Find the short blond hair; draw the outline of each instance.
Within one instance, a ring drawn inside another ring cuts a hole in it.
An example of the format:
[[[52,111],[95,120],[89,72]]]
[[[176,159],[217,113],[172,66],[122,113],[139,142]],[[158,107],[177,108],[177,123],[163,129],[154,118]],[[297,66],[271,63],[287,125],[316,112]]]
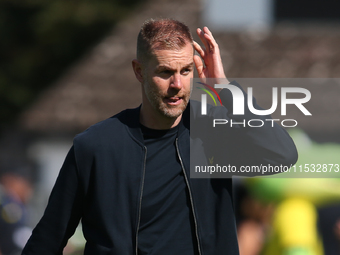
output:
[[[177,50],[182,48],[188,43],[193,44],[193,39],[189,29],[185,24],[179,21],[172,19],[160,19],[158,20],[150,19],[144,22],[138,35],[137,44],[137,59],[142,62],[147,59],[151,54],[153,50],[157,50],[172,49]]]

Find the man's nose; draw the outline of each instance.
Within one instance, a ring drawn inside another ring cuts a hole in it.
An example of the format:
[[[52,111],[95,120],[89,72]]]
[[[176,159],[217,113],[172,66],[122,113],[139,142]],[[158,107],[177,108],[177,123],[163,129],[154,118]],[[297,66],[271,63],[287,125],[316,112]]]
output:
[[[180,90],[182,87],[182,83],[181,76],[182,75],[178,74],[175,73],[171,78],[170,88],[171,86],[172,88]]]

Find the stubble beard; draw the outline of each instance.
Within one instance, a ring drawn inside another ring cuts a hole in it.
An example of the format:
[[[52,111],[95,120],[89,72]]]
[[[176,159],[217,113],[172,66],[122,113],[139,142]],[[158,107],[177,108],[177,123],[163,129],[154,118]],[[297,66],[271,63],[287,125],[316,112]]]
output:
[[[179,117],[184,111],[186,108],[189,101],[190,96],[190,92],[183,92],[178,94],[170,95],[164,95],[167,96],[177,96],[181,97],[182,101],[181,105],[175,106],[171,106],[167,105],[163,100],[165,98],[161,95],[160,95],[156,88],[157,87],[150,86],[150,84],[146,81],[143,85],[145,94],[152,107],[162,115],[168,118],[174,119]]]

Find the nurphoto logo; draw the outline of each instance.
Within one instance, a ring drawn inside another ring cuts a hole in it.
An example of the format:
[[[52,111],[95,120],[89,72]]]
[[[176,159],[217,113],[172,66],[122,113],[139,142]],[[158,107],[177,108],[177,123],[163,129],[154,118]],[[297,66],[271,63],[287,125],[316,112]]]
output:
[[[235,85],[230,84],[215,84],[214,87],[202,82],[196,82],[202,84],[205,88],[196,87],[207,93],[205,94],[201,94],[201,115],[207,115],[207,94],[211,97],[216,107],[218,105],[214,96],[215,95],[221,106],[222,102],[220,97],[215,89],[227,89],[231,92],[233,100],[233,115],[245,115],[245,99],[249,110],[252,114],[259,116],[265,116],[274,113],[278,107],[278,87],[272,87],[272,106],[268,109],[255,109],[253,102],[253,87],[247,87],[247,98],[245,98],[245,94],[240,88]],[[294,105],[306,116],[310,116],[312,115],[303,104],[307,103],[311,98],[311,94],[309,90],[299,87],[281,87],[281,96],[280,100],[281,112],[281,116],[286,116],[287,112],[287,105]],[[232,126],[237,124],[245,126],[248,124],[249,127],[259,127],[263,126],[265,121],[271,122],[273,128],[275,120],[276,121],[280,122],[283,127],[295,127],[299,123],[294,119],[282,119],[284,120],[276,119],[255,119],[245,120],[236,122],[232,120],[222,119],[213,119],[213,128],[217,125],[223,125],[228,124]],[[303,98],[288,98],[288,93],[302,94]]]

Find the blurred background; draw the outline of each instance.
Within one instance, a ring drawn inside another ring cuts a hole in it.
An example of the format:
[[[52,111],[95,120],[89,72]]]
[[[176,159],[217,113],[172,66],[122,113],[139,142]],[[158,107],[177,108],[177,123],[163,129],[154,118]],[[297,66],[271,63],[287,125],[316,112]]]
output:
[[[213,32],[220,47],[227,77],[244,78],[340,78],[340,2],[329,0],[150,0],[99,0],[95,1],[37,0],[16,1],[1,0],[0,5],[0,224],[0,255],[19,254],[31,231],[43,213],[51,189],[74,136],[91,125],[124,109],[138,106],[141,100],[139,83],[135,80],[130,61],[135,57],[136,38],[140,27],[144,20],[153,17],[171,17],[185,22],[194,34],[197,27],[208,26]],[[236,178],[235,183],[235,210],[237,214],[241,255],[262,254],[340,254],[340,209],[339,179],[310,179],[258,178],[247,180]],[[296,118],[299,122],[298,129],[288,129],[297,144],[300,156],[298,164],[339,164],[340,123],[339,112],[340,83],[334,82],[328,86],[321,81],[311,90],[312,98],[306,106],[314,116],[303,119],[296,110],[289,111],[286,118]],[[65,254],[81,254],[84,241],[79,230],[65,250]],[[270,106],[271,90],[253,92],[261,106]]]

